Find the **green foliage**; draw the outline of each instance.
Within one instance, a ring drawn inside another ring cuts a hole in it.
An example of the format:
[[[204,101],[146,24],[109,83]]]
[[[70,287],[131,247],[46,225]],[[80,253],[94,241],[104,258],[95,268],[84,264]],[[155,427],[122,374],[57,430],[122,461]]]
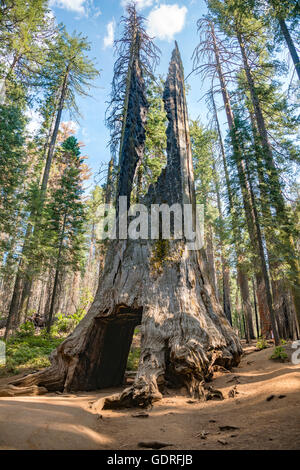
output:
[[[265,338],[264,337],[260,337],[257,342],[256,344],[256,348],[260,350],[262,350],[268,348],[268,344]]]
[[[80,322],[84,317],[86,315],[86,311],[77,310],[74,314],[66,315],[59,313],[56,315],[54,324],[51,328],[50,335],[54,337],[64,335],[73,331],[75,328]]]
[[[26,121],[20,108],[14,105],[0,105],[0,185],[1,189],[0,196],[0,231],[8,236],[13,237],[16,232],[17,217],[24,194],[22,182],[24,177],[24,172],[26,169],[26,162],[24,152],[24,147],[25,137],[24,130]],[[7,237],[1,237],[0,246],[0,254],[10,247],[12,239]]]
[[[131,349],[131,350],[128,357],[127,365],[126,369],[129,371],[135,371],[139,368],[138,367],[140,356],[141,351],[140,348],[134,348],[136,349]]]
[[[63,335],[68,334],[74,330],[75,328],[85,316],[87,312],[89,306],[93,300],[93,296],[90,291],[87,290],[82,293],[79,306],[75,313],[68,315],[60,313],[56,314],[55,321],[51,329],[50,335],[54,337]]]
[[[88,92],[92,85],[92,81],[96,79],[99,75],[99,71],[96,69],[93,61],[89,59],[85,52],[90,52],[90,44],[82,34],[74,32],[73,35],[69,35],[64,27],[61,27],[51,47],[45,64],[43,70],[45,93],[45,100],[42,105],[42,113],[49,125],[49,116],[57,112],[57,95],[64,83],[66,87],[66,92],[63,106],[79,116],[80,114],[77,104],[77,96],[89,96]]]
[[[49,249],[45,254],[48,258],[50,265],[55,266],[59,263],[59,271],[64,266],[71,266],[74,270],[79,269],[83,269],[85,260],[84,256],[85,240],[86,209],[82,199],[83,190],[82,185],[82,166],[84,161],[80,156],[80,151],[76,137],[69,137],[61,146],[60,151],[61,173],[57,180],[56,186],[51,189],[47,200],[44,207],[44,222],[42,228],[42,237],[41,244]]]
[[[163,84],[161,78],[159,85],[155,82],[151,82],[147,88],[147,98],[149,105],[146,128],[146,136],[144,160],[142,163],[143,185],[143,193],[147,190],[149,185],[154,183],[157,179],[166,163],[166,151],[167,141],[166,134],[167,118],[162,97],[163,95]]]
[[[215,149],[217,138],[215,131],[209,129],[204,126],[198,121],[190,121],[190,130],[192,153],[194,166],[195,182],[197,198],[197,202],[205,205],[205,211],[206,213],[210,202],[215,191],[215,185],[213,163],[213,156]]]
[[[16,334],[17,337],[20,338],[24,338],[31,337],[33,336],[35,332],[35,328],[33,323],[29,321],[26,321],[25,323],[21,325]]]
[[[288,356],[286,352],[285,351],[284,344],[285,346],[286,342],[285,340],[281,340],[281,346],[279,346],[275,347],[273,354],[270,357],[270,359],[275,360],[279,360],[283,362],[288,359]]]
[[[6,347],[7,362],[5,366],[0,366],[0,376],[19,373],[26,369],[41,369],[50,366],[49,356],[54,349],[63,341],[63,338],[55,338],[41,334],[39,335],[35,335],[33,325],[28,322],[21,326],[17,334],[8,341]]]

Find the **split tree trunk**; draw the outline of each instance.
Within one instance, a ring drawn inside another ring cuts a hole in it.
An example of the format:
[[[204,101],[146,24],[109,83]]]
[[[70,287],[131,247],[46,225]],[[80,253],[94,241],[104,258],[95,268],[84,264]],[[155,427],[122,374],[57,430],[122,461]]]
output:
[[[112,241],[108,249],[103,275],[94,302],[86,316],[73,332],[57,349],[52,356],[52,364],[50,368],[15,382],[14,385],[39,385],[51,390],[89,390],[122,385],[127,359],[135,326],[141,325],[141,355],[136,378],[132,386],[119,395],[105,400],[104,407],[135,406],[146,406],[162,397],[159,386],[167,384],[180,387],[184,384],[191,395],[199,398],[205,396],[204,381],[210,379],[215,363],[228,368],[238,365],[242,352],[241,344],[225,316],[210,282],[208,273],[200,251],[189,251],[184,240],[120,240]],[[169,122],[167,133],[168,143],[167,147],[168,161],[156,184],[151,186],[144,201],[146,205],[167,203],[192,204],[195,209],[195,199],[192,160],[184,85],[183,68],[177,44],[172,56],[164,94],[165,107]],[[144,139],[144,107],[132,107],[133,103],[144,102],[130,95],[128,109],[140,116],[131,115],[124,137],[124,149],[123,172],[120,176],[119,189],[130,188],[130,181],[126,181],[126,171],[129,178],[133,177]],[[139,86],[139,93],[143,93],[144,84],[137,63],[134,73]],[[137,139],[132,138],[133,129]]]

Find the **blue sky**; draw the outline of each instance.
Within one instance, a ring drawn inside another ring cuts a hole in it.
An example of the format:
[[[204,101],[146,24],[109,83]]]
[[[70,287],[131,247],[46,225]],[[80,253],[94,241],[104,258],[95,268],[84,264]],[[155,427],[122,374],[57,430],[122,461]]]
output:
[[[124,12],[124,4],[127,0],[51,0],[50,4],[57,21],[65,24],[69,34],[74,31],[81,32],[88,37],[91,44],[90,56],[96,60],[96,65],[101,71],[101,76],[95,82],[96,88],[91,90],[92,98],[77,99],[82,116],[79,120],[79,125],[76,135],[85,145],[82,153],[88,156],[88,163],[95,174],[103,162],[108,162],[110,156],[107,144],[109,140],[109,132],[104,123],[106,105],[110,92],[114,60],[114,54],[112,44],[113,37],[117,38],[120,32],[118,25],[120,18]],[[142,13],[148,20],[148,28],[151,34],[156,36],[155,42],[162,52],[160,64],[157,69],[158,73],[166,75],[171,54],[176,38],[180,48],[186,75],[192,70],[192,64],[191,57],[198,40],[197,34],[196,21],[206,11],[205,0],[137,0]],[[189,116],[194,119],[200,116],[201,120],[205,122],[207,111],[203,100],[199,103],[198,101],[205,91],[198,76],[192,76],[188,81],[191,88],[188,94]],[[66,111],[62,119],[68,122],[71,118]]]

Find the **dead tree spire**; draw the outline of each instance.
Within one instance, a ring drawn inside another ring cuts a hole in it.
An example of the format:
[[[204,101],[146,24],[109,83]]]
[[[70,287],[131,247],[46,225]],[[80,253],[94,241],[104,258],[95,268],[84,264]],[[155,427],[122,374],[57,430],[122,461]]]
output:
[[[187,107],[186,102],[184,80],[184,70],[177,42],[175,42],[175,47],[173,51],[163,97],[166,111],[169,122],[167,130],[167,150],[170,186],[172,189],[173,196],[169,202],[179,202],[185,204],[195,204],[194,178],[192,160]]]

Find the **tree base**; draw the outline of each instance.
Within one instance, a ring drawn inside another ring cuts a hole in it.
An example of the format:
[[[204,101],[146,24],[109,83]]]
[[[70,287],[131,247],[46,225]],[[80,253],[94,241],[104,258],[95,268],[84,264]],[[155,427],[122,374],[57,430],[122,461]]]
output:
[[[103,278],[90,311],[69,337],[52,354],[50,368],[12,382],[13,386],[41,386],[50,391],[89,391],[122,386],[129,352],[135,327],[141,324],[141,355],[137,374],[133,386],[122,393],[119,399],[120,403],[135,406],[146,406],[161,398],[160,384],[168,384],[175,387],[185,386],[191,396],[198,399],[205,395],[202,384],[213,377],[213,365],[219,365],[228,369],[239,364],[242,351],[241,345],[224,314],[205,275],[205,267],[199,253],[188,251],[182,242],[170,242],[166,257],[158,262],[155,256],[156,243],[126,241],[113,243],[108,251]],[[117,400],[111,400],[117,406]]]

